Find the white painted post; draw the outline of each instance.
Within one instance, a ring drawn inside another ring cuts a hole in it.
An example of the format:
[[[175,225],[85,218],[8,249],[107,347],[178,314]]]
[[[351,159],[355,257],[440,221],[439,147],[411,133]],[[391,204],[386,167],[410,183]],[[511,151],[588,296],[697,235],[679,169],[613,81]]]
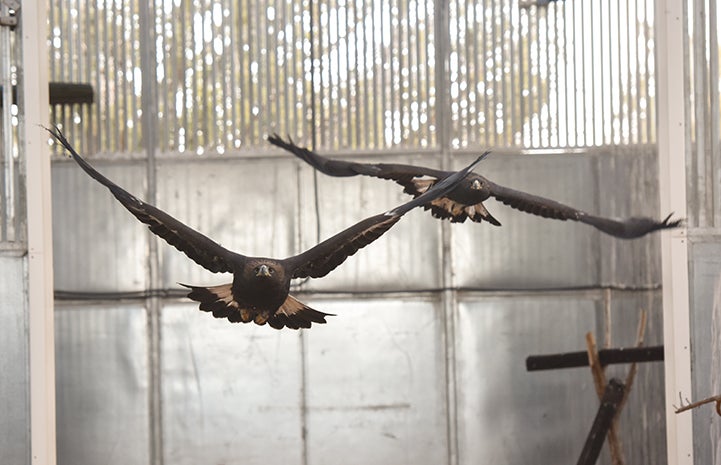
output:
[[[668,465],[693,465],[693,442],[692,415],[675,415],[673,406],[681,404],[679,398],[692,399],[689,302],[688,230],[684,227],[661,234],[662,260],[663,308],[665,359],[665,379]],[[660,207],[662,212],[673,212],[681,217],[687,217],[686,188],[686,148],[685,131],[684,56],[683,2],[678,0],[655,0],[656,27],[655,32],[657,56],[657,108],[658,113],[657,140],[659,160]]]
[[[47,0],[26,0],[21,3],[20,26],[22,45],[20,87],[20,112],[22,116],[21,150],[26,162],[28,265],[29,344],[30,376],[31,463],[35,465],[55,465],[56,459],[54,317],[52,251],[51,178],[49,148],[47,144],[48,135],[38,124],[47,125],[49,116],[47,30]]]

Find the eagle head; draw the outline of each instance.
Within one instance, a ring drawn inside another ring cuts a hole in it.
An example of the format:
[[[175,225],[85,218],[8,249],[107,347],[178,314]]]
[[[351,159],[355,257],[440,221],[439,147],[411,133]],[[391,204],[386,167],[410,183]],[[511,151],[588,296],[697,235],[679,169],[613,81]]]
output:
[[[481,190],[483,186],[482,186],[481,182],[477,179],[474,179],[470,187],[473,190]]]
[[[271,267],[266,264],[262,264],[254,268],[253,273],[256,277],[261,278],[265,278],[273,276],[275,272],[275,269]]]

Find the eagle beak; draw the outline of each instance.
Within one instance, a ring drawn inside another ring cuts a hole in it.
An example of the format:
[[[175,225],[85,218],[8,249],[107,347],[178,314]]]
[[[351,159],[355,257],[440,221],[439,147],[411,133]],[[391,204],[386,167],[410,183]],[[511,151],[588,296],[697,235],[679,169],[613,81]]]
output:
[[[256,272],[256,277],[270,277],[271,275],[269,267],[266,265],[261,265],[258,269],[257,274]]]
[[[475,180],[474,180],[471,186],[471,189],[476,190],[481,190],[481,184],[479,180],[477,179]]]

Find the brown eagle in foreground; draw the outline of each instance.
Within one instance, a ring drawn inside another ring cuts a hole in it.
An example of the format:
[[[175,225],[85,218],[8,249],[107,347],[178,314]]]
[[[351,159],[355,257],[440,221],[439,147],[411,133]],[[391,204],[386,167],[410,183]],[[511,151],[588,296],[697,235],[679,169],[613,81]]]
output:
[[[290,281],[294,278],[318,278],[326,275],[359,250],[377,239],[394,225],[407,212],[451,191],[489,152],[482,155],[466,168],[444,179],[422,195],[389,211],[367,218],[300,254],[284,259],[247,256],[232,252],[157,208],[138,199],[99,173],[79,155],[60,131],[56,128],[48,132],[69,151],[75,161],[87,174],[110,190],[117,200],[139,220],[148,225],[150,230],[203,267],[212,272],[233,273],[233,283],[209,287],[184,286],[192,290],[187,297],[200,303],[200,310],[211,312],[217,318],[226,318],[232,322],[254,322],[259,325],[267,323],[274,328],[309,328],[312,323],[324,323],[328,314],[312,309],[289,295]]]
[[[552,200],[499,185],[475,173],[469,173],[456,188],[424,205],[425,210],[430,210],[433,216],[442,219],[450,218],[450,222],[463,222],[468,218],[475,222],[486,221],[496,226],[501,226],[500,222],[491,215],[482,203],[491,197],[517,210],[551,219],[578,221],[590,225],[603,232],[624,239],[634,239],[657,230],[678,227],[682,220],[671,220],[672,214],[660,221],[645,217],[635,217],[619,220],[596,216]],[[312,151],[296,145],[290,138],[286,141],[275,134],[267,138],[269,142],[290,152],[323,173],[335,177],[345,177],[363,175],[392,180],[404,187],[404,192],[417,197],[421,195],[440,180],[444,179],[454,172],[401,164],[376,164],[349,162],[325,158]]]

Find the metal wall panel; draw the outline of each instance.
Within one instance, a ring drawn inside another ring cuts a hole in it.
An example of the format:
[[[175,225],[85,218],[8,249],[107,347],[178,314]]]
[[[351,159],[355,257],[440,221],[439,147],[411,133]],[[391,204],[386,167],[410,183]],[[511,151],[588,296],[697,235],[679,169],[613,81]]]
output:
[[[596,302],[585,296],[530,296],[477,298],[472,296],[463,297],[459,300],[456,343],[459,426],[459,464],[492,463],[514,464],[545,463],[575,463],[593,421],[598,402],[588,369],[570,369],[527,373],[524,368],[527,355],[585,350],[584,334],[596,328]]]
[[[25,274],[25,257],[0,255],[0,374],[0,412],[0,464],[18,464],[27,463],[30,452],[30,417],[29,406],[28,349],[26,312],[27,304],[25,294],[26,289]]]
[[[514,210],[490,198],[485,204],[489,211],[504,226],[496,227],[487,223],[477,224],[468,222],[452,226],[452,255],[456,286],[472,288],[497,288],[506,289],[581,286],[593,285],[599,283],[599,267],[598,232],[586,225],[547,219]],[[496,183],[553,199],[590,212],[597,211],[597,194],[595,164],[593,158],[581,156],[551,155],[540,157],[503,155],[487,159],[477,170]],[[455,159],[456,167],[471,160],[465,156]]]
[[[671,212],[659,212],[659,196],[657,152],[653,146],[618,149],[601,149],[598,154],[598,204],[597,213],[605,216],[626,218],[637,216],[644,216],[662,220]],[[601,234],[598,243],[601,266],[601,280],[603,284],[630,286],[655,286],[661,283],[660,245],[660,233],[653,233],[643,238],[632,240],[624,240]]]
[[[265,160],[225,160],[161,161],[158,165],[158,187],[157,206],[230,250],[246,255],[283,258],[296,253],[297,232],[296,217],[298,209],[311,210],[313,205],[299,205],[297,163],[290,158]],[[225,282],[230,276],[214,275],[197,265],[176,249],[160,240],[163,287],[177,287],[177,282],[196,284]]]
[[[441,223],[420,207],[407,214],[383,236],[357,253],[324,278],[308,281],[303,289],[313,290],[350,292],[427,289],[440,287],[442,269],[440,257],[441,241],[440,235]],[[345,178],[333,178],[319,173],[317,180],[318,224],[311,220],[303,222],[303,250],[311,247],[363,219],[389,210],[412,199],[409,195],[403,193],[403,188],[391,181],[365,177]],[[302,166],[303,203],[300,207],[305,215],[314,206],[313,185],[313,172],[308,166]],[[430,157],[394,157],[394,162],[438,166]]]
[[[718,368],[721,363],[721,290],[721,244],[713,238],[693,242],[690,253],[691,321],[693,394],[695,398],[687,400],[694,401],[721,394],[721,373]],[[721,465],[721,419],[713,409],[714,405],[710,404],[693,410],[694,444],[695,463]]]
[[[650,465],[666,463],[666,433],[664,385],[664,362],[637,363],[637,372],[626,404],[623,408],[618,425],[627,464]],[[644,346],[663,345],[663,325],[662,298],[660,290],[638,292],[624,291],[609,291],[611,328],[609,335],[612,347],[629,347],[634,345],[636,339],[640,310],[644,308],[647,312],[647,321]],[[625,379],[630,368],[629,364],[606,366],[607,376],[615,376],[621,379]],[[604,324],[603,336],[599,330],[598,339],[599,347],[603,346],[606,332]]]
[[[53,239],[55,282],[55,290],[72,291],[125,291],[146,289],[148,285],[146,271],[148,252],[148,239],[147,228],[136,220],[108,191],[85,173],[74,163],[56,161],[53,165]],[[141,199],[146,198],[145,163],[134,163],[111,164],[95,161],[94,166],[106,176]]]
[[[146,465],[149,461],[148,356],[146,310],[136,305],[91,305],[71,306],[57,305],[56,310],[56,376],[58,464],[78,465],[107,464],[131,464]]]
[[[686,14],[685,29],[687,34],[685,64],[686,76],[685,89],[688,95],[685,115],[688,147],[686,162],[687,192],[689,225],[704,228],[721,228],[721,120],[721,94],[718,83],[721,78],[719,63],[721,56],[719,49],[721,30],[718,25],[721,20],[721,12],[716,1],[700,0],[685,0],[684,4]]]
[[[316,301],[314,307],[338,315],[329,319],[329,323],[305,333],[307,353],[308,464],[362,464],[377,463],[410,464],[443,464],[448,460],[445,372],[442,312],[438,302],[403,298],[383,300]]]
[[[184,464],[214,463],[247,465],[273,463],[302,464],[302,453],[301,381],[303,370],[299,332],[290,330],[278,331],[266,326],[262,327],[252,324],[233,324],[199,311],[195,304],[171,304],[164,307],[162,313],[162,353],[163,454],[165,463]]]

